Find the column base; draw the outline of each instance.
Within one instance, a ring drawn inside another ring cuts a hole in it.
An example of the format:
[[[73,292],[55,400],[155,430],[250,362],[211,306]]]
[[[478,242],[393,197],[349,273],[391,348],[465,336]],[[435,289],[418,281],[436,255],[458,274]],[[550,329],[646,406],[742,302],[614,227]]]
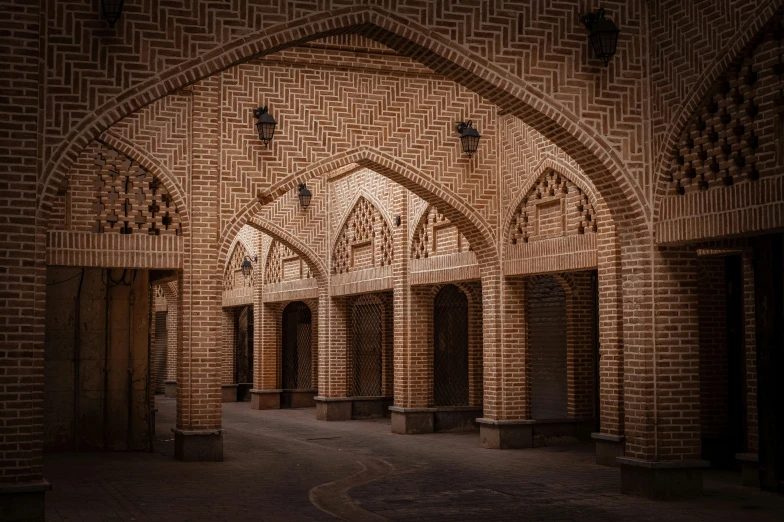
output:
[[[231,402],[237,402],[238,388],[238,384],[231,384],[227,385],[222,385],[222,403]]]
[[[621,493],[657,500],[677,500],[697,497],[702,494],[702,470],[709,467],[709,462],[701,460],[661,462],[653,462],[627,457],[617,457],[620,466],[621,476]]]
[[[759,458],[758,454],[748,453],[740,453],[735,455],[736,460],[741,461],[742,481],[742,485],[758,488],[761,488],[759,473]]]
[[[433,433],[435,425],[434,418],[435,408],[406,408],[394,406],[390,406],[389,409],[391,413],[391,427],[392,433],[401,434],[416,434]]]
[[[480,447],[490,449],[514,449],[531,448],[533,445],[533,427],[536,421],[530,420],[499,420],[480,418],[476,420],[480,427]]]
[[[307,408],[316,406],[315,397],[317,393],[317,389],[282,389],[280,397],[280,408]]]
[[[316,419],[323,421],[344,421],[351,420],[352,410],[352,400],[349,398],[338,398],[318,397],[314,398],[316,405]]]
[[[356,420],[382,418],[390,416],[389,408],[393,403],[393,397],[375,396],[370,397],[350,397],[351,403],[351,419]]]
[[[189,462],[218,462],[223,461],[223,429],[205,430],[181,430],[172,428],[172,431],[175,435],[175,442],[174,455],[177,460]]]
[[[16,484],[0,484],[0,520],[11,522],[36,522],[45,520],[45,493],[51,490],[51,484],[43,480],[39,482]]]
[[[177,394],[177,381],[165,381],[164,386],[164,394],[166,398],[176,398]]]
[[[281,405],[280,402],[281,402],[280,398],[281,390],[267,390],[254,389],[250,390],[251,400],[250,399],[252,409],[261,410],[280,409]]]
[[[613,467],[618,467],[621,465],[616,458],[625,456],[625,436],[612,435],[601,433],[592,433],[591,438],[595,441],[596,455],[596,464]]]

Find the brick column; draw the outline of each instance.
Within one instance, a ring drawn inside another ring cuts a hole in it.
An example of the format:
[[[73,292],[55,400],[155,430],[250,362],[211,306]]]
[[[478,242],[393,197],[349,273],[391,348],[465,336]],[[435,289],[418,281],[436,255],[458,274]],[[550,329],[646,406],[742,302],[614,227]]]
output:
[[[13,197],[7,196],[0,201],[0,250],[0,291],[0,373],[3,379],[0,386],[0,463],[0,508],[6,520],[44,520],[44,494],[50,487],[43,477],[44,346],[46,221],[36,214],[37,177],[45,160],[38,146],[38,118],[44,114],[39,109],[39,43],[40,2],[23,0],[15,3],[13,10],[6,10],[3,27],[10,35],[5,37],[6,50],[0,58],[4,73],[0,79],[3,93],[3,107],[6,114],[13,108],[13,116],[6,119],[0,129],[0,177],[6,190],[12,190]]]
[[[177,393],[177,369],[178,349],[180,342],[182,324],[181,309],[178,297],[180,293],[176,282],[171,282],[164,285],[164,290],[167,301],[167,373],[165,383],[165,396],[168,398],[175,398]]]
[[[592,434],[596,446],[597,464],[617,466],[616,457],[623,456],[625,443],[624,432],[624,408],[623,385],[624,363],[623,328],[623,302],[621,268],[621,253],[615,224],[605,224],[597,231],[597,256],[598,260],[597,279],[598,283],[599,347],[599,401],[600,431]]]
[[[259,298],[254,305],[254,330],[254,388],[251,392],[251,408],[260,410],[273,409],[280,409],[280,393],[279,376],[280,370],[279,357],[281,342],[281,318],[282,306],[276,303],[270,304],[261,302],[261,292],[259,292]]]
[[[528,357],[526,284],[524,278],[501,278],[499,269],[495,269],[496,273],[488,269],[482,279],[483,307],[483,337],[485,348],[484,371],[485,380],[484,387],[483,418],[478,419],[480,426],[480,446],[493,449],[506,449],[531,447],[533,443],[533,426],[530,406]]]
[[[426,433],[434,431],[433,409],[428,407],[432,393],[432,372],[428,361],[429,347],[428,340],[432,338],[430,326],[432,319],[432,291],[410,287],[408,278],[410,257],[409,240],[409,193],[402,187],[396,185],[393,200],[394,214],[401,216],[401,224],[393,229],[393,252],[392,270],[394,282],[393,293],[393,382],[392,432],[403,434]]]
[[[347,366],[346,362],[347,354],[346,328],[347,320],[347,299],[343,297],[333,297],[328,294],[328,285],[319,286],[319,299],[317,308],[319,329],[318,353],[319,369],[318,391],[319,395],[315,398],[316,402],[316,415],[318,420],[335,421],[351,419],[352,402],[344,400],[348,395]]]
[[[660,247],[641,241],[630,246],[625,254],[624,279],[627,283],[624,288],[625,378],[624,386],[626,441],[625,457],[619,457],[622,492],[658,499],[680,498],[700,495],[702,485],[701,469],[708,464],[700,459],[700,406],[698,297],[695,251],[686,248]]]
[[[222,355],[221,360],[221,368],[222,402],[237,402],[237,383],[235,383],[235,321],[236,308],[224,308],[221,312],[222,323],[221,334]]]
[[[219,265],[218,246],[219,233],[218,204],[219,187],[218,164],[219,119],[218,115],[221,75],[216,75],[194,84],[192,93],[191,172],[189,204],[191,220],[190,229],[185,231],[185,253],[183,270],[181,274],[182,344],[178,359],[177,425],[175,431],[175,458],[182,460],[221,461],[223,457],[221,418],[221,307],[222,273]]]

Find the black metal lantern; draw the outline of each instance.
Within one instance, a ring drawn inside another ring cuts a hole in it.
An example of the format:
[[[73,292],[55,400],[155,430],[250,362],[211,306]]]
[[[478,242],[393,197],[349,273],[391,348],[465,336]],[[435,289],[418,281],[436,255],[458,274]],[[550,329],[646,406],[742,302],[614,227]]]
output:
[[[122,13],[124,0],[101,0],[101,8],[103,15],[109,23],[110,28],[113,28],[115,23],[118,21]]]
[[[619,30],[615,24],[610,20],[605,18],[605,10],[601,8],[595,13],[588,13],[582,16],[582,21],[586,28],[590,30],[589,40],[594,51],[595,57],[599,59],[607,66],[616,52]]]
[[[299,184],[298,196],[300,205],[303,209],[307,209],[311,203],[312,195],[310,190],[306,186],[306,184],[302,183],[304,184]]]
[[[245,256],[244,259],[241,264],[241,269],[244,277],[247,278],[249,277],[252,271],[252,264],[251,259],[247,256]]]
[[[460,138],[463,150],[470,158],[476,153],[481,136],[478,132],[472,125],[472,121],[468,120],[467,122],[458,122],[456,126],[456,131],[460,134]]]
[[[264,106],[263,108],[258,108],[254,110],[254,116],[258,119],[256,125],[260,139],[267,147],[272,140],[277,123],[275,119],[268,112],[268,107]]]

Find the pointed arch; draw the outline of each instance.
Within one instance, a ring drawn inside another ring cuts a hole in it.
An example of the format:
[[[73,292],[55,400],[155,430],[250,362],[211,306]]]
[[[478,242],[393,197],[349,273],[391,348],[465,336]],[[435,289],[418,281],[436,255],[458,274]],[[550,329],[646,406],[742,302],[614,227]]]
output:
[[[185,61],[130,88],[91,111],[64,137],[44,167],[41,176],[38,216],[46,224],[58,185],[81,150],[95,137],[125,116],[170,93],[238,63],[310,41],[332,35],[354,33],[364,35],[424,64],[450,79],[469,88],[534,127],[578,162],[586,173],[597,180],[603,193],[611,204],[611,212],[624,216],[634,215],[650,218],[650,207],[644,204],[646,197],[639,184],[624,167],[623,160],[609,143],[559,101],[471,51],[410,20],[404,20],[394,13],[378,6],[351,7],[308,16],[259,31],[223,45],[204,55]]]

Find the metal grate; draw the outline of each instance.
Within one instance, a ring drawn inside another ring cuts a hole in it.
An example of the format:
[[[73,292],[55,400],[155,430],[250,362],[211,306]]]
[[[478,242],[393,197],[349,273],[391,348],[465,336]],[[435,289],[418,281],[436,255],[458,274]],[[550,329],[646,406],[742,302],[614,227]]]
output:
[[[382,387],[382,360],[383,308],[378,299],[371,296],[363,296],[356,300],[352,308],[352,364],[353,368],[351,392],[353,396],[380,396]]]
[[[468,366],[468,303],[466,294],[454,285],[447,285],[439,291],[434,300],[434,314],[433,318],[434,336],[433,376],[434,380],[434,406],[459,406],[468,405],[469,393]]]
[[[235,315],[235,383],[253,383],[253,310],[252,306],[247,306],[240,309]]]
[[[307,389],[312,388],[311,371],[311,312],[308,306],[301,302],[293,302],[286,306],[283,312],[282,323],[282,389]]]
[[[162,393],[164,392],[167,369],[168,343],[167,317],[168,313],[165,311],[155,312],[155,333],[154,362],[155,374],[154,389],[155,393]]]

